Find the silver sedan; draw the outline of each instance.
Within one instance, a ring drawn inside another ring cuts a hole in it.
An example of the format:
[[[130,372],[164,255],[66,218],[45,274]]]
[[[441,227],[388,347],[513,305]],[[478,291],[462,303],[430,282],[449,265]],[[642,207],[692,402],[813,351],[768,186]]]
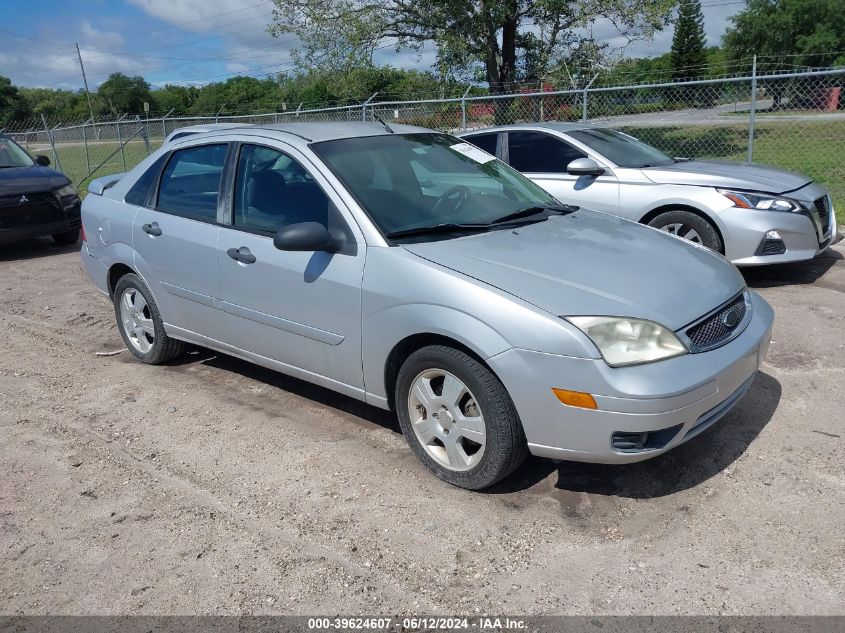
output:
[[[800,261],[813,258],[836,239],[837,225],[831,198],[825,188],[804,175],[762,165],[736,162],[675,159],[627,134],[605,127],[575,123],[540,123],[497,127],[461,135],[467,140],[504,160],[565,203],[575,204],[643,223],[720,252],[735,264],[742,266]]]
[[[481,490],[511,473],[528,453],[554,458],[609,463],[643,461],[691,439],[718,421],[746,393],[767,350],[774,316],[769,305],[746,286],[736,267],[711,251],[616,217],[560,205],[551,195],[492,156],[449,135],[414,127],[340,123],[263,126],[199,133],[165,145],[128,174],[92,181],[82,211],[86,237],[80,257],[95,286],[113,302],[118,328],[129,351],[146,364],[164,363],[181,354],[189,342],[242,358],[396,412],[411,449],[435,475],[457,486]]]

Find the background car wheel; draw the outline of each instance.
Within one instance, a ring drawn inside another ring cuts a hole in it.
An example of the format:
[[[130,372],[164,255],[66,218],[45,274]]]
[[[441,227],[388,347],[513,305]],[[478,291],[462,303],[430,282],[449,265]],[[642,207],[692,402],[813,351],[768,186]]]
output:
[[[401,367],[396,381],[395,400],[399,422],[406,440],[415,454],[435,475],[453,485],[472,490],[484,489],[504,478],[520,465],[528,453],[523,430],[514,406],[505,388],[493,373],[470,355],[450,347],[437,345],[423,348],[411,354]]]
[[[150,364],[160,364],[182,354],[185,349],[185,343],[171,338],[166,335],[160,313],[149,289],[143,280],[135,274],[126,274],[117,281],[114,293],[114,306],[118,329],[129,351],[141,361]]]
[[[78,242],[80,235],[80,228],[76,228],[64,232],[53,234],[52,237],[55,243],[61,245],[73,245]]]
[[[723,246],[721,238],[715,228],[709,221],[694,213],[684,210],[672,210],[660,214],[650,221],[649,225],[676,236],[703,245],[713,250],[723,254]]]

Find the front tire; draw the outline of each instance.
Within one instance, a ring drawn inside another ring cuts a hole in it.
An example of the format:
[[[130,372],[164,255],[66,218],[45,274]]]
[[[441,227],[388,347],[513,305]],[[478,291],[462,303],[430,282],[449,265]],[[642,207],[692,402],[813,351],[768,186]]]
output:
[[[73,245],[78,242],[80,235],[80,228],[75,228],[64,232],[53,234],[52,237],[54,241],[57,245]]]
[[[167,336],[160,313],[151,292],[141,277],[131,273],[125,275],[118,280],[114,292],[114,307],[118,328],[126,346],[135,357],[147,364],[159,364],[170,360],[182,354],[185,349],[185,343]]]
[[[675,236],[704,246],[720,253],[724,252],[723,243],[715,227],[706,219],[695,213],[680,209],[668,211],[660,214],[651,220],[648,225],[671,234]]]
[[[505,388],[494,374],[476,359],[462,351],[447,346],[435,345],[423,348],[411,354],[401,367],[397,379],[394,399],[401,428],[410,448],[429,470],[442,480],[459,487],[471,490],[484,489],[502,480],[520,465],[527,455],[527,447],[523,429],[514,405]]]

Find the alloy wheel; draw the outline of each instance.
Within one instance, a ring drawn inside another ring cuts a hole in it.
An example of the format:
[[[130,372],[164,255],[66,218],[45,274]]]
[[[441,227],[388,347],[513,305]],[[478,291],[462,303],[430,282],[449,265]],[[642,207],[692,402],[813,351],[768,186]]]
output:
[[[130,287],[123,291],[120,301],[120,313],[122,325],[129,341],[136,350],[144,354],[149,352],[155,341],[155,332],[154,325],[148,304],[142,294],[135,288]]]
[[[696,243],[701,244],[702,240],[698,232],[690,226],[680,223],[671,223],[659,228],[663,231],[680,238]]]
[[[486,442],[486,425],[478,402],[467,386],[456,376],[442,369],[429,369],[422,372],[412,381],[408,401],[409,416],[417,439],[429,455],[444,468],[455,471],[466,471],[476,466],[483,456]]]

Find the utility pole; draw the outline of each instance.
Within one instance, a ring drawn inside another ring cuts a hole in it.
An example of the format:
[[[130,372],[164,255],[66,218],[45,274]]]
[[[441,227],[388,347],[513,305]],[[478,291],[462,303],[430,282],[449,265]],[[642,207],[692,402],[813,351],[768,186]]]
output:
[[[95,121],[94,113],[90,93],[82,59],[78,43],[76,43],[76,48],[79,62],[82,74],[83,80],[92,121]]]

